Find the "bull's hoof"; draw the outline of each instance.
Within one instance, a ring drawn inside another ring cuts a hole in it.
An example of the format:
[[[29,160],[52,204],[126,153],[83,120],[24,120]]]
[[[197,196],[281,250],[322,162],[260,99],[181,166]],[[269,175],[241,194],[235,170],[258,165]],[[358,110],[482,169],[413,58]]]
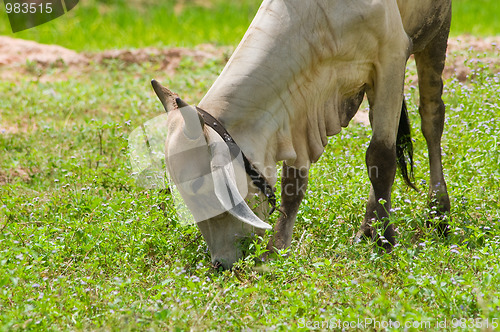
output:
[[[450,205],[448,195],[440,197],[439,201],[436,197],[432,198],[428,204],[430,210],[429,214],[427,218],[426,225],[429,228],[435,228],[439,236],[443,238],[447,238],[450,232],[450,228],[449,223],[451,221],[450,212]]]
[[[353,240],[353,243],[359,243],[368,240],[373,239],[373,229],[368,223],[364,222],[363,222],[359,230],[356,234]]]
[[[394,238],[392,242],[390,242],[386,239],[384,237],[380,237],[376,242],[378,250],[378,253],[382,255],[391,253],[395,245],[395,241]]]
[[[376,249],[379,254],[383,254],[392,252],[396,242],[394,236],[391,236],[388,240],[383,236],[379,236],[374,230],[372,226],[365,222],[364,221],[359,230],[356,234],[353,240],[353,243],[358,243],[372,240],[374,243],[377,249]]]
[[[450,232],[450,227],[448,223],[449,219],[445,216],[441,216],[440,220],[434,221],[435,220],[429,218],[426,223],[427,228],[434,228],[436,229],[439,236],[443,238],[447,238]]]
[[[426,224],[427,228],[435,228],[439,236],[443,238],[447,238],[450,232],[450,228],[449,223],[451,221],[451,217],[449,217],[449,210],[443,210],[438,206],[431,206],[430,208],[431,210],[427,218]]]
[[[279,251],[288,247],[286,244],[287,242],[283,237],[278,235],[279,234],[275,234],[270,240],[266,248],[267,249],[269,253],[276,253]],[[289,242],[291,242],[292,241],[287,241]]]

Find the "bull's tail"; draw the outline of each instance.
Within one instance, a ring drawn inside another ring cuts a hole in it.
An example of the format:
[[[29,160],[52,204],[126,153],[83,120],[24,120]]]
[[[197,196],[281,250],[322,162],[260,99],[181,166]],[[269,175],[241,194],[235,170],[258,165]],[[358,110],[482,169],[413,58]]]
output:
[[[397,163],[402,175],[404,180],[408,186],[418,191],[418,190],[412,181],[413,179],[413,170],[414,166],[413,159],[413,146],[411,136],[411,128],[409,120],[408,113],[405,100],[403,99],[402,109],[400,119],[397,136],[396,149]]]

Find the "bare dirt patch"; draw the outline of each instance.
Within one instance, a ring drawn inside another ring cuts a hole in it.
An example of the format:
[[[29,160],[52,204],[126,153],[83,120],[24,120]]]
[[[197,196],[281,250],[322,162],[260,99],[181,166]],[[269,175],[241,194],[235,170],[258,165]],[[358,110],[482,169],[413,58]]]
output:
[[[173,76],[183,57],[192,57],[195,61],[200,62],[210,58],[223,58],[229,48],[220,48],[207,44],[199,46],[195,49],[177,48],[148,48],[124,50],[109,50],[97,53],[84,52],[80,53],[55,45],[47,45],[25,40],[0,36],[0,74],[4,80],[14,80],[20,75],[34,75],[39,81],[52,80],[66,80],[66,75],[62,72],[49,78],[44,78],[43,74],[33,69],[30,63],[43,67],[63,68],[65,72],[86,71],[91,64],[96,63],[101,64],[109,61],[116,60],[129,64],[153,63],[160,64],[160,69]]]
[[[38,170],[24,167],[19,167],[15,168],[6,170],[0,170],[0,186],[14,182],[17,178],[24,182],[29,182],[33,176],[37,173],[38,173]]]
[[[450,39],[448,43],[448,54],[446,66],[444,72],[444,77],[449,78],[455,76],[461,82],[465,82],[473,78],[472,69],[481,66],[490,70],[495,73],[500,72],[500,56],[498,56],[500,51],[500,37],[496,37],[478,38],[470,36],[460,36],[462,37]]]
[[[201,62],[208,59],[219,59],[227,62],[226,56],[232,49],[227,47],[222,48],[211,45],[199,45],[196,49],[174,48],[149,48],[126,50],[110,50],[98,53],[78,53],[56,45],[45,45],[30,41],[0,36],[0,74],[2,79],[14,81],[21,75],[33,75],[40,81],[65,80],[69,72],[75,72],[92,70],[90,65],[94,63],[104,64],[108,61],[118,60],[126,64],[132,64],[151,63],[160,64],[160,68],[168,75],[173,75],[184,57],[192,57],[194,61]],[[500,37],[493,37],[481,38],[470,36],[449,39],[447,64],[444,73],[444,79],[455,77],[462,82],[468,82],[474,75],[473,68],[481,67],[486,68],[495,73],[500,72],[500,56],[499,58]],[[59,73],[44,77],[44,72],[30,69],[29,62],[45,67],[49,66],[63,68]],[[361,111],[354,120],[364,124],[368,124],[368,116]],[[407,82],[416,85],[419,78],[415,76],[407,78]],[[3,128],[5,133],[9,128]]]
[[[64,66],[71,70],[80,70],[92,63],[101,63],[111,60],[117,60],[125,62],[126,64],[151,62],[161,64],[161,69],[172,75],[183,57],[191,57],[196,61],[202,61],[211,58],[223,59],[229,48],[218,48],[212,45],[201,45],[195,49],[175,48],[149,48],[126,50],[110,50],[98,53],[80,53],[55,45],[45,45],[30,41],[0,36],[0,69],[4,79],[9,79],[13,71],[18,71],[26,66],[26,62],[32,62],[44,66]],[[470,67],[466,65],[468,60],[472,65],[475,60],[486,64],[498,73],[500,65],[500,57],[493,56],[499,53],[500,43],[500,37],[479,38],[470,36],[462,36],[458,38],[449,38],[447,66],[444,73],[445,79],[456,75],[461,82],[467,80],[471,72]],[[471,52],[478,54],[487,54],[485,56],[470,58]]]
[[[2,117],[0,117],[0,135],[3,134],[16,134],[20,132],[25,133],[29,131],[35,131],[39,128],[37,127],[36,122],[28,123],[27,122],[19,123],[8,124],[3,121]]]
[[[178,67],[183,57],[192,57],[196,62],[200,62],[210,58],[220,58],[224,52],[220,49],[208,44],[204,44],[195,49],[175,48],[164,49],[152,48],[146,48],[130,50],[111,50],[93,54],[89,53],[85,56],[93,61],[100,63],[111,60],[119,60],[127,64],[139,64],[148,62],[161,64],[161,70],[165,70],[167,74],[175,74],[175,71]]]
[[[0,36],[0,66],[20,64],[19,63],[23,64],[29,61],[37,62],[45,65],[61,61],[69,65],[73,65],[88,61],[83,55],[76,52],[57,45],[51,45],[39,44],[37,42]]]

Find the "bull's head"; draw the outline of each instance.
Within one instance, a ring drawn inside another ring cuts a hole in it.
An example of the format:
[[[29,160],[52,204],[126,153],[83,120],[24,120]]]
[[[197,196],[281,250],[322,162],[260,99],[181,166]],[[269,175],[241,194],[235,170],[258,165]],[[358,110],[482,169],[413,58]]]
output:
[[[245,199],[256,192],[250,184],[250,180],[246,174],[241,154],[237,155],[231,154],[227,145],[215,131],[204,124],[195,107],[189,106],[165,87],[153,80],[152,85],[168,114],[168,132],[165,151],[167,170],[186,204],[192,214],[208,245],[214,266],[221,266],[226,269],[230,268],[242,255],[241,241],[253,234],[262,235],[266,229],[271,229],[270,225],[261,220],[246,204]]]

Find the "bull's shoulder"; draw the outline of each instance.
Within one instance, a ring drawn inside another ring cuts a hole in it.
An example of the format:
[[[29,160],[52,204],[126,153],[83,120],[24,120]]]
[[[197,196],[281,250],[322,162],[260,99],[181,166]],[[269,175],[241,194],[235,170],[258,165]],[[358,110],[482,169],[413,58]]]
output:
[[[416,51],[423,48],[438,33],[445,27],[448,26],[451,19],[451,0],[397,0],[397,2],[404,28],[406,32],[412,40],[414,47]]]
[[[329,28],[334,40],[333,44],[337,46],[337,55],[345,55],[346,58],[359,58],[363,52],[366,56],[378,53],[382,45],[405,48],[407,43],[408,38],[404,30],[399,10],[396,2],[392,0],[353,0],[351,1],[323,1],[323,7],[328,16]],[[358,55],[353,55],[354,51]]]

